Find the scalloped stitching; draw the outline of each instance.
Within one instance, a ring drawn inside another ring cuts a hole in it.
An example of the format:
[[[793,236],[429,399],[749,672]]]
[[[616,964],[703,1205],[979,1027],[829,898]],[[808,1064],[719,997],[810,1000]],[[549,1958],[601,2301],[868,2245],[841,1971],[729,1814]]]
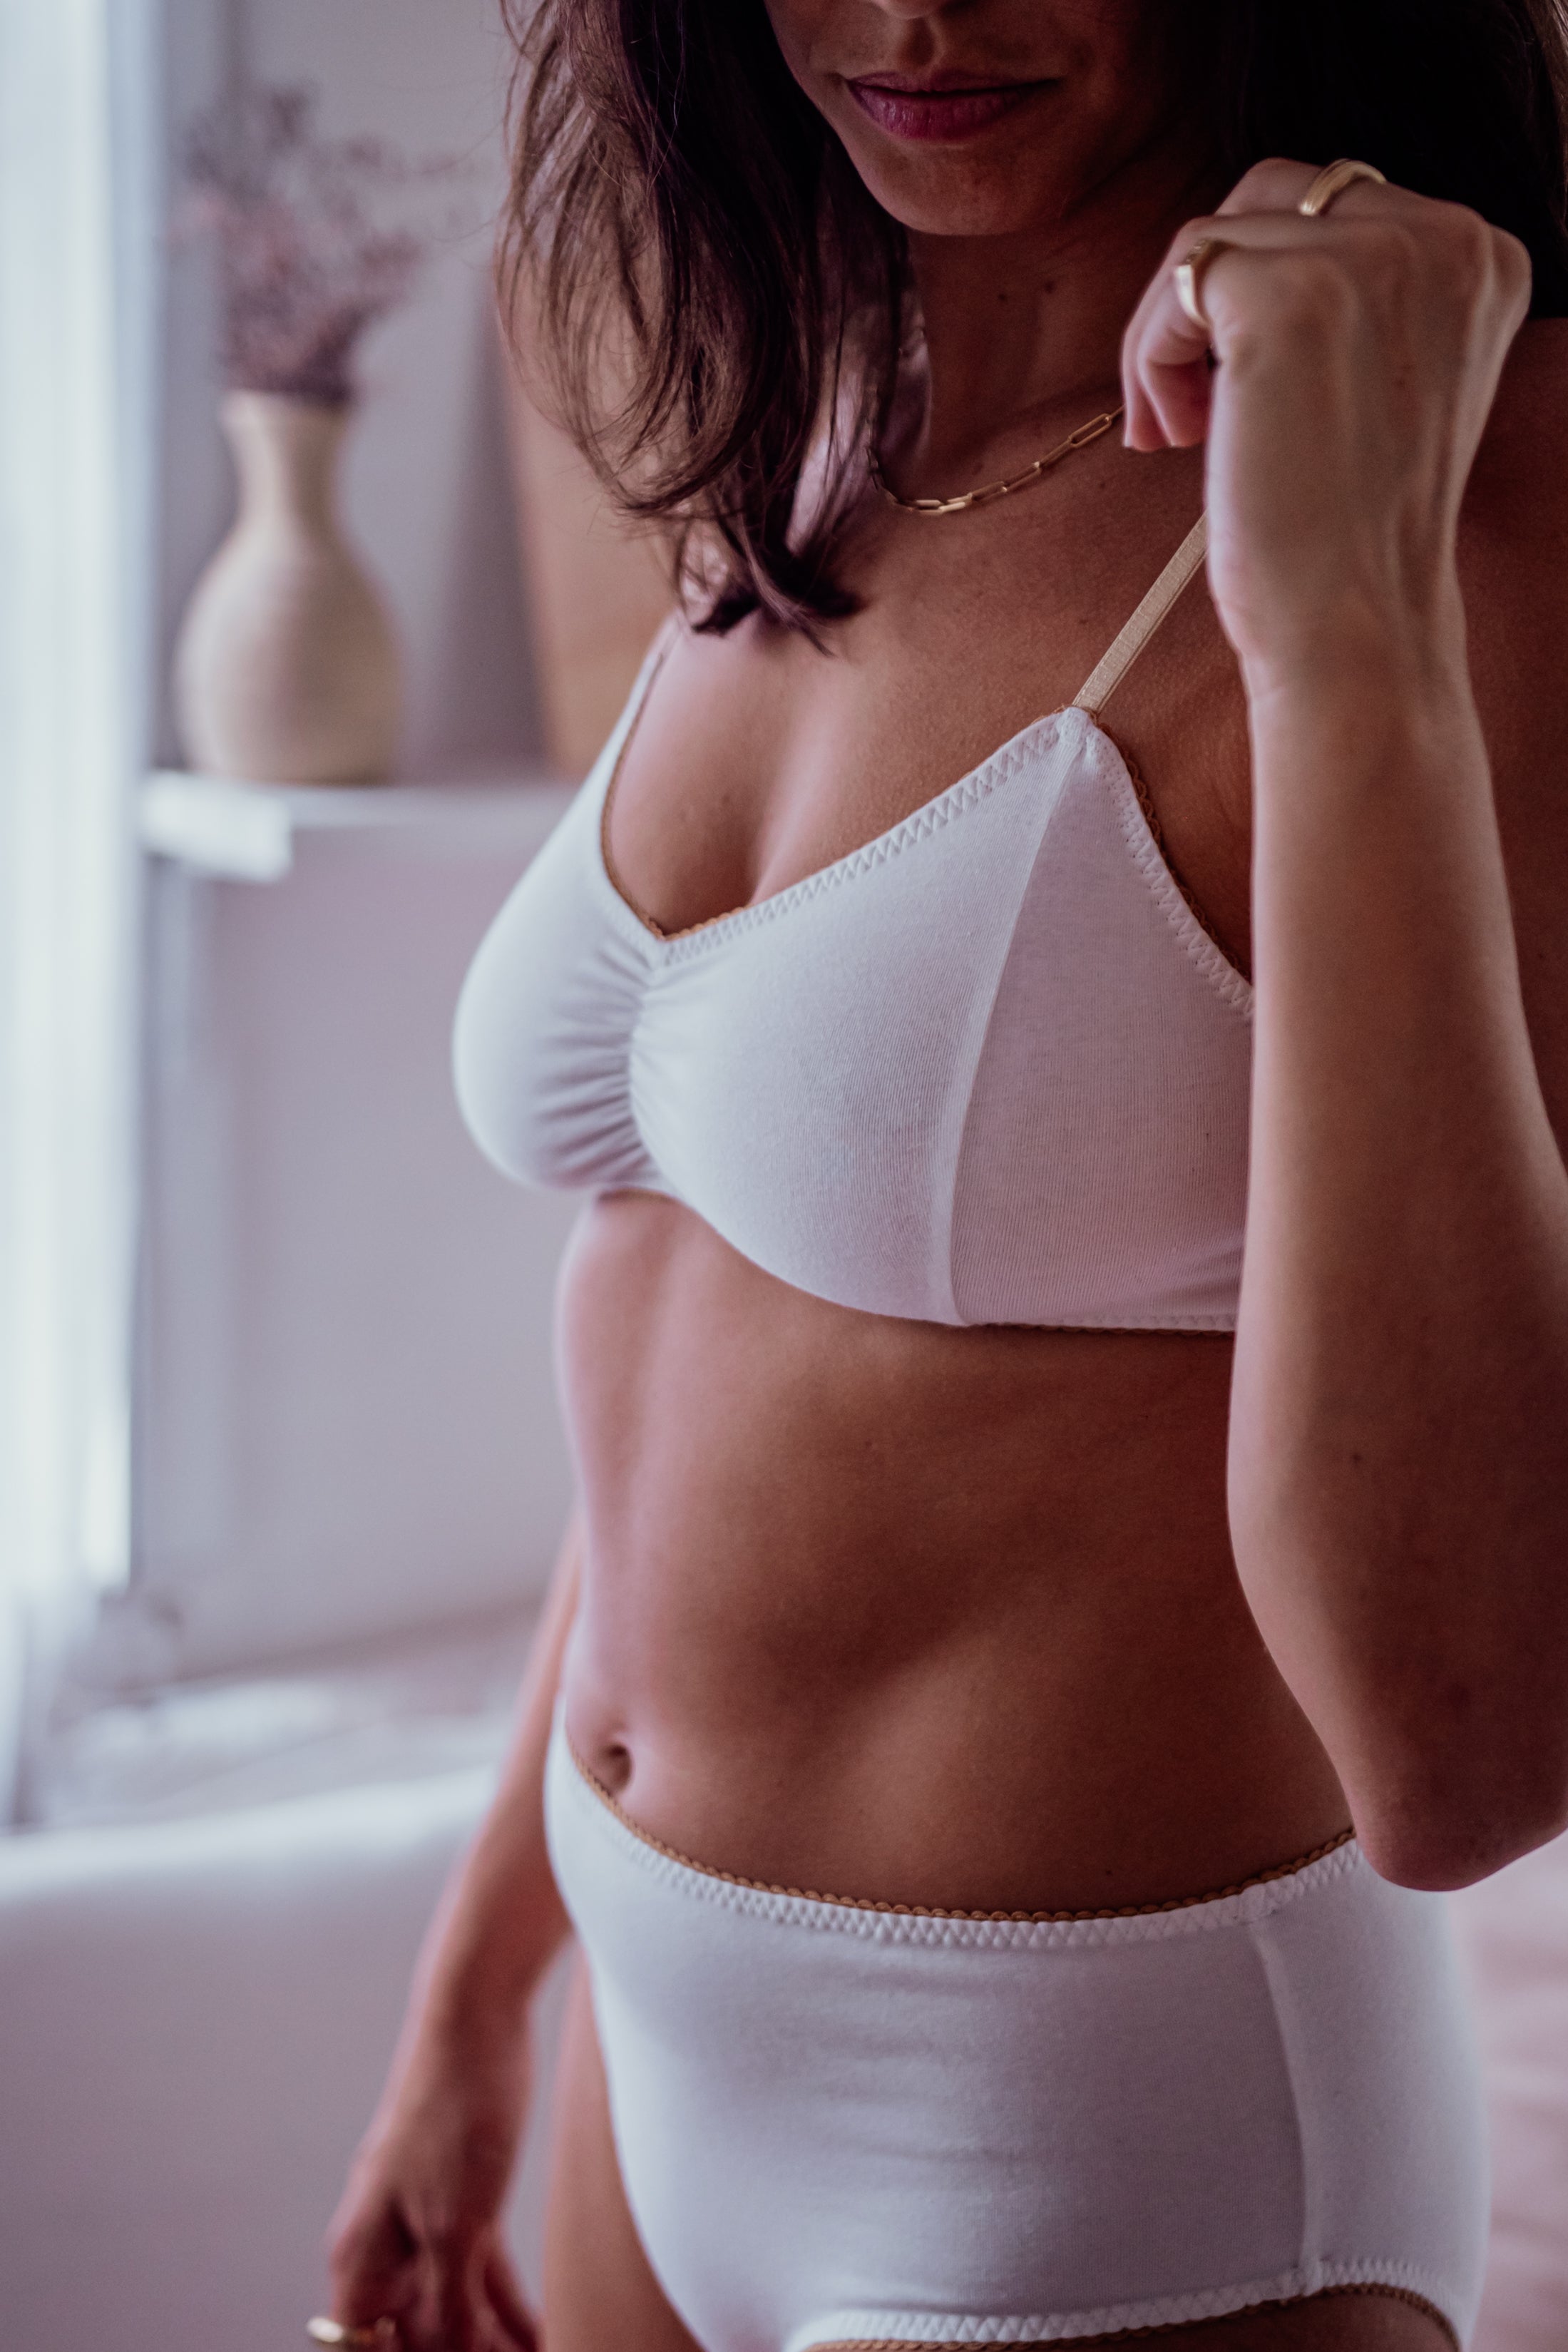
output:
[[[1108,1947],[1251,1927],[1365,1865],[1353,1832],[1346,1832],[1310,1860],[1281,1865],[1232,1891],[1107,1912],[1014,1914],[950,1911],[773,1886],[714,1869],[679,1853],[640,1828],[595,1779],[568,1741],[564,1746],[577,1794],[624,1851],[653,1881],[737,1914],[880,1943],[931,1948],[1020,1950]]]
[[[1315,2263],[1239,2286],[1204,2290],[1110,2305],[1081,2313],[981,2318],[893,2311],[856,2313],[853,2321],[868,2332],[855,2336],[818,2335],[808,2327],[790,2338],[789,2352],[904,2352],[925,2347],[934,2352],[967,2345],[1092,2344],[1097,2339],[1155,2332],[1210,2318],[1222,2318],[1269,2304],[1305,2302],[1333,2292],[1384,2291],[1422,2305],[1459,2342],[1457,2325],[1445,2306],[1445,2284],[1406,2261],[1368,2261]],[[835,2314],[820,2324],[838,2327],[849,2314]]]
[[[1055,740],[1062,712],[1044,713],[954,785],[873,841],[761,900],[664,936],[643,924],[627,900],[621,899],[667,963],[685,961],[722,938],[739,936],[889,861],[903,851],[936,835],[1012,778],[1048,740]]]
[[[1091,729],[1114,757],[1112,774],[1122,833],[1136,866],[1176,938],[1214,991],[1229,1008],[1250,1019],[1255,991],[1197,923],[1155,843],[1126,769],[1125,759],[1109,733],[1086,713]]]
[[[1071,1329],[1210,1331],[1231,1334],[1236,1328],[1237,1318],[1234,1313],[1149,1316],[1132,1322],[1113,1315],[1082,1317],[1071,1323],[1014,1327],[1030,1329]]]

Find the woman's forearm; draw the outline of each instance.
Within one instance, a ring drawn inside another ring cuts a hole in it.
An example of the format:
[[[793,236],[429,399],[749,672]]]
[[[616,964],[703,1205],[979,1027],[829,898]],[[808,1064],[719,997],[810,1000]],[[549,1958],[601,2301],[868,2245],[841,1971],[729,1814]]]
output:
[[[520,1692],[516,1724],[495,1795],[484,1822],[447,1887],[422,1952],[405,2035],[459,2042],[513,2038],[523,2030],[531,1993],[570,1930],[555,1885],[545,1841],[543,1799],[545,1763],[562,1661],[577,1610],[582,1539],[580,1517],[575,1513],[562,1542]]]
[[[1543,1108],[1525,1024],[1488,762],[1465,672],[1461,627],[1413,631],[1413,643],[1337,647],[1306,676],[1253,687],[1256,1024],[1250,1196],[1231,1428],[1231,1520],[1241,1577],[1267,1641],[1339,1767],[1374,1858],[1393,1875],[1432,1884],[1479,1875],[1560,1827],[1568,1798],[1568,1181]]]

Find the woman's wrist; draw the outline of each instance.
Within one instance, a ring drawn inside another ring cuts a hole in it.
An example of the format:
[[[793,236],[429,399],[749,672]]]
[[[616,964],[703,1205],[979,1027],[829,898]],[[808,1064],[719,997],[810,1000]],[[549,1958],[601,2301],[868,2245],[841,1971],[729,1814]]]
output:
[[[388,2126],[429,2108],[465,2107],[476,2100],[485,2110],[507,2110],[520,2097],[527,2080],[529,2053],[529,2003],[460,2003],[440,1999],[421,2005],[406,2021],[378,2111],[378,2122]]]
[[[566,1938],[562,1936],[526,1947],[497,1949],[481,1945],[466,1955],[445,1955],[417,2004],[421,2032],[455,2050],[472,2046],[498,2052],[526,2036],[531,2002]]]
[[[1385,712],[1406,709],[1416,713],[1441,709],[1454,698],[1468,698],[1469,689],[1464,613],[1457,582],[1422,608],[1388,607],[1341,598],[1284,628],[1260,633],[1260,642],[1239,650],[1243,679],[1254,721],[1276,709],[1296,719],[1302,709],[1355,705]]]
[[[1336,865],[1347,839],[1362,839],[1362,829],[1378,810],[1434,843],[1433,825],[1458,819],[1467,834],[1475,812],[1490,801],[1490,767],[1468,675],[1439,668],[1413,675],[1389,664],[1346,665],[1271,680],[1250,704],[1256,845],[1254,895],[1282,856],[1291,867],[1313,842],[1332,848]]]
[[[505,2063],[513,2052],[526,2046],[531,2001],[570,1931],[558,1904],[538,1906],[542,1916],[533,1918],[527,1906],[504,1923],[488,1915],[488,1906],[477,1916],[460,1906],[434,1935],[416,1981],[405,2033],[406,2042],[441,2053],[442,2063]],[[519,1935],[519,1925],[532,1930]]]

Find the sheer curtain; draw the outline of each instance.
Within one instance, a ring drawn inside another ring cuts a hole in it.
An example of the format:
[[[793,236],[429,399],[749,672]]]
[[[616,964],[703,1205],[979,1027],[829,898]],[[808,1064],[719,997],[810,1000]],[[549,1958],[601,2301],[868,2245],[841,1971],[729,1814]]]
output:
[[[151,47],[142,0],[0,0],[0,1800],[25,1803],[26,1719],[47,1685],[49,1662],[89,1612],[94,1593],[124,1578],[129,1552],[129,1365],[134,1186],[134,779],[139,765],[142,479],[143,278],[152,244],[135,198],[150,152],[140,99]]]

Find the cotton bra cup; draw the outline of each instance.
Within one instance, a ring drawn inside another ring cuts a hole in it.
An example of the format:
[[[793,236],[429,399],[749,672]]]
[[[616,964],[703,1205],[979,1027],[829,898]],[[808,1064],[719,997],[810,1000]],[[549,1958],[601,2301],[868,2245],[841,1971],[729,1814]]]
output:
[[[862,1311],[948,1324],[1228,1331],[1236,1321],[1246,1195],[1252,992],[1186,904],[1151,831],[1127,764],[1094,716],[1204,558],[1200,520],[1071,706],[1035,720],[960,782],[869,845],[779,893],[678,935],[660,934],[620,894],[605,859],[605,814],[617,767],[662,656],[656,646],[593,772],[484,940],[463,990],[455,1038],[457,1094],[485,1152],[507,1173],[539,1186],[664,1193],[692,1209],[747,1259],[799,1289]]]

